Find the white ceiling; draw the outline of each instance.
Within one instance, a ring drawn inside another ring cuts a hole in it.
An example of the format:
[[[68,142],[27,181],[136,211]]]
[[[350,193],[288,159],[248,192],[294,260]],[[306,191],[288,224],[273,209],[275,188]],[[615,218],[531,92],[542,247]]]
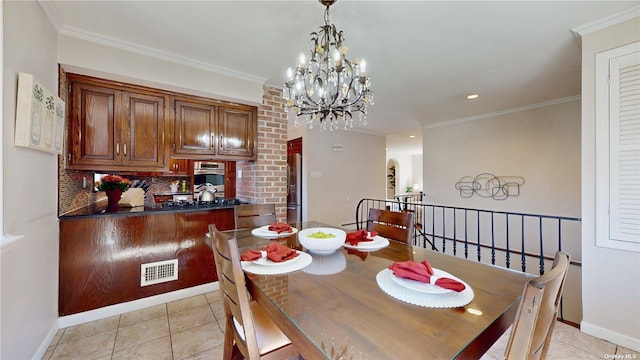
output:
[[[331,7],[330,19],[344,35],[350,58],[366,58],[376,104],[369,108],[367,132],[386,135],[418,130],[427,125],[515,108],[580,94],[581,58],[580,43],[570,30],[602,19],[638,4],[638,1],[469,1],[359,1],[341,0]],[[323,23],[323,6],[316,0],[292,1],[237,1],[52,1],[42,6],[59,30],[67,34],[81,34],[140,47],[150,48],[264,78],[269,85],[282,86],[287,67],[295,65],[299,53],[309,48],[309,34]],[[471,101],[464,99],[469,93],[479,93],[481,98]]]

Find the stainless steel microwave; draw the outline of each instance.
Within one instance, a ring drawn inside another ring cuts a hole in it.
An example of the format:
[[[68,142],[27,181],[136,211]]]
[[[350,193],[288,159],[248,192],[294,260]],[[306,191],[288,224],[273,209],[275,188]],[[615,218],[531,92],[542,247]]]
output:
[[[194,161],[194,175],[203,175],[207,174],[220,175],[224,175],[224,162],[197,161]]]

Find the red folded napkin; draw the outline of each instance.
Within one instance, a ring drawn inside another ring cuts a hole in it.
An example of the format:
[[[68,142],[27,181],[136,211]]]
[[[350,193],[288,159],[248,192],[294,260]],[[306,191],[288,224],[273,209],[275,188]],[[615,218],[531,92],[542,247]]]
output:
[[[299,255],[295,250],[276,242],[273,242],[263,247],[261,250],[251,250],[244,252],[241,256],[241,261],[251,261],[259,259],[263,257],[263,252],[266,252],[266,257],[274,262],[280,262],[292,259]]]
[[[346,238],[346,242],[347,242],[351,243],[349,244],[355,246],[360,242],[367,241],[372,241],[375,236],[377,236],[378,233],[374,231],[373,232],[369,232],[365,230],[357,230],[359,231],[352,232],[347,234]]]
[[[287,232],[291,233],[293,231],[291,225],[284,223],[272,223],[271,225],[270,223],[268,230],[277,232],[279,234],[286,231]]]
[[[436,277],[430,264],[426,260],[420,263],[410,260],[393,264],[389,267],[393,272],[393,274],[399,277],[406,278],[426,283],[430,283],[438,286],[458,292],[462,291],[466,288],[464,284],[456,280],[448,278],[438,278],[433,281],[431,280]]]

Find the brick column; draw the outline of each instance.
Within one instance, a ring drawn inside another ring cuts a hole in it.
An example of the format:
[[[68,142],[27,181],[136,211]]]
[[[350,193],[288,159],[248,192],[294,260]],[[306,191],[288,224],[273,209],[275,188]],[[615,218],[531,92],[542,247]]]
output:
[[[238,198],[253,203],[275,203],[278,221],[286,221],[286,178],[287,114],[284,107],[284,101],[281,95],[281,89],[265,86],[262,104],[258,108],[258,153],[256,162],[237,162],[237,170],[242,170],[242,178],[237,180],[237,190]]]

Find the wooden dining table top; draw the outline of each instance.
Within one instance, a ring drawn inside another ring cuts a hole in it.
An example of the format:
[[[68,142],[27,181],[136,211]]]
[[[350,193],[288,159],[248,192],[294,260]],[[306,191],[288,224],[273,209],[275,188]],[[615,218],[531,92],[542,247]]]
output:
[[[252,297],[261,305],[307,360],[314,359],[478,359],[504,333],[513,322],[524,285],[531,275],[392,241],[387,248],[370,252],[360,252],[342,248],[330,255],[311,255],[314,261],[303,270],[277,275],[258,275],[246,272],[247,286]],[[474,298],[468,305],[454,308],[431,308],[409,304],[387,295],[377,284],[376,275],[393,263],[406,260],[422,261],[427,259],[432,267],[445,271],[464,281],[473,289]],[[250,230],[228,231],[237,238],[240,252],[261,247],[271,241],[277,241],[299,250],[305,250],[300,244],[296,235],[273,240],[264,239],[252,235]],[[296,229],[329,226],[318,222],[297,223]]]

